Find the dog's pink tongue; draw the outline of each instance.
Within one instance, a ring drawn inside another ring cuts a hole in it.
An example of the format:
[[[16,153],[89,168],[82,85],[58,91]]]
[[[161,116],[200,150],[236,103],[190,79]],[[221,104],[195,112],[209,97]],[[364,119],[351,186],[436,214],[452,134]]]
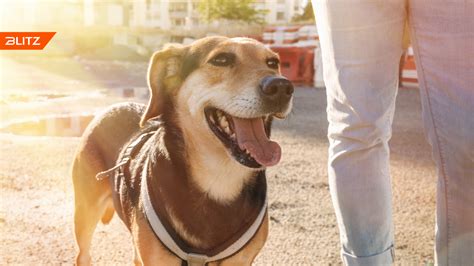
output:
[[[281,155],[281,149],[278,143],[269,140],[265,132],[263,120],[262,118],[244,119],[233,117],[235,133],[239,147],[243,150],[247,149],[255,160],[260,164],[264,166],[271,166],[276,165],[280,161]]]

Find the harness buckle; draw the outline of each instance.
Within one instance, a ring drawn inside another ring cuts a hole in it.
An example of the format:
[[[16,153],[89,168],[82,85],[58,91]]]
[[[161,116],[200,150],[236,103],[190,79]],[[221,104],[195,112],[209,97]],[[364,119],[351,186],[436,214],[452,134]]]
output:
[[[192,253],[188,253],[186,259],[188,266],[204,266],[209,258],[205,255],[198,254]]]

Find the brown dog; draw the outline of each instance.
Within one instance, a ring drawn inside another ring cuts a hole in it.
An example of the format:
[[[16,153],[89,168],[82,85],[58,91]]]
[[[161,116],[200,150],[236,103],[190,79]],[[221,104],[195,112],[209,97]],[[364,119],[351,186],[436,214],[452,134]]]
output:
[[[260,43],[251,39],[243,38],[209,37],[199,40],[188,46],[170,46],[154,54],[148,70],[148,80],[151,96],[148,106],[132,103],[115,105],[94,119],[85,131],[73,164],[73,179],[75,194],[75,235],[79,251],[76,264],[90,264],[91,260],[89,253],[92,235],[98,221],[109,223],[115,210],[132,234],[135,247],[135,264],[158,265],[198,264],[249,265],[263,246],[268,232],[268,218],[266,212],[266,188],[265,167],[278,164],[281,153],[279,145],[269,140],[272,117],[284,118],[291,111],[293,87],[289,81],[279,75],[279,61],[277,55]]]

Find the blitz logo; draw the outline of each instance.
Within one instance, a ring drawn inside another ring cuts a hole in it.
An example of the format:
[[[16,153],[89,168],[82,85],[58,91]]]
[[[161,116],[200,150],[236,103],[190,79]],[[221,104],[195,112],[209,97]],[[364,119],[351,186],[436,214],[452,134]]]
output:
[[[41,38],[36,36],[18,37],[6,36],[5,38],[6,40],[5,45],[8,46],[39,46],[41,45],[39,41],[40,39]]]
[[[56,33],[57,32],[0,32],[0,50],[43,50]]]

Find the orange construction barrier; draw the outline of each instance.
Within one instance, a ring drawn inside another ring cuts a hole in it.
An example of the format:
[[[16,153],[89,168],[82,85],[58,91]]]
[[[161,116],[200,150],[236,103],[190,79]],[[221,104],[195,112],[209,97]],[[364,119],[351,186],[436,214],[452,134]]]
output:
[[[284,76],[294,83],[299,84],[313,85],[314,69],[314,48],[310,47],[298,47],[276,46],[270,48],[280,55],[280,67],[282,75]]]
[[[409,47],[406,53],[405,60],[403,67],[402,73],[402,77],[401,82],[402,80],[403,85],[407,85],[418,86],[418,81],[415,62],[414,55],[412,47]]]

